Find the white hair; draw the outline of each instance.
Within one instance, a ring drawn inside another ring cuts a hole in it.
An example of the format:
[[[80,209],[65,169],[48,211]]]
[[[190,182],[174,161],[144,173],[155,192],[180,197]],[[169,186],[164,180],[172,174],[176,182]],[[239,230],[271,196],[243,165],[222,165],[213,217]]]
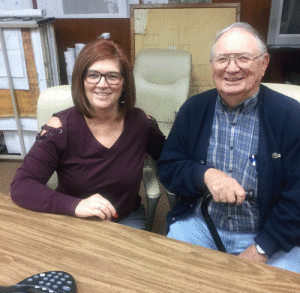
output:
[[[230,30],[233,29],[241,29],[246,31],[251,34],[256,38],[257,42],[258,45],[261,52],[262,53],[267,53],[267,47],[265,42],[262,37],[257,30],[253,28],[250,24],[242,22],[237,22],[227,27],[221,31],[217,33],[215,37],[215,41],[210,54],[211,60],[213,56],[215,51],[217,41],[221,38],[220,37]]]

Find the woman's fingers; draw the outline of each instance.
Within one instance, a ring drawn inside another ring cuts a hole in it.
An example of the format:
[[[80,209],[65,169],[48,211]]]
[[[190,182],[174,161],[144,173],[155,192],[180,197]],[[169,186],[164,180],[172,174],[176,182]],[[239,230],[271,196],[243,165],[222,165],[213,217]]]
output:
[[[117,214],[116,210],[112,204],[105,198],[99,194],[95,194],[94,196],[98,199],[96,202],[96,209],[100,211],[104,214],[105,214],[106,218],[109,219],[114,218],[112,217],[117,218]]]
[[[114,207],[109,201],[99,194],[95,194],[93,195],[80,201],[75,210],[75,215],[78,217],[86,217],[97,216],[103,220],[110,220],[113,218],[117,218],[118,216],[116,211]]]
[[[112,209],[110,205],[105,202],[98,202],[96,206],[96,215],[100,217],[103,220],[110,220],[113,218],[117,218],[117,214],[115,211],[114,206]]]

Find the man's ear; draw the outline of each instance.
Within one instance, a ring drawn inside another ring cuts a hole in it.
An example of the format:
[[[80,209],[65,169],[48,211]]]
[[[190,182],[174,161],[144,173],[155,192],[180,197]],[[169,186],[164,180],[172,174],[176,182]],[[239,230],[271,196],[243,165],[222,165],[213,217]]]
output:
[[[267,53],[266,53],[263,58],[263,61],[262,62],[265,68],[265,70],[266,70],[269,64],[270,59],[270,55]]]
[[[264,76],[266,70],[269,64],[270,58],[270,56],[267,52],[263,57],[262,61],[263,71],[263,75],[261,76]]]

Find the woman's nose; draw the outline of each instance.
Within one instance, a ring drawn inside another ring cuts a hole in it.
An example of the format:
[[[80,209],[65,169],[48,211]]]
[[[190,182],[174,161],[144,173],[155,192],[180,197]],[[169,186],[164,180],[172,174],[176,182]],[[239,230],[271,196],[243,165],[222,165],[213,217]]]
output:
[[[96,85],[101,87],[106,86],[104,87],[108,86],[108,84],[104,75],[101,76],[99,81]]]

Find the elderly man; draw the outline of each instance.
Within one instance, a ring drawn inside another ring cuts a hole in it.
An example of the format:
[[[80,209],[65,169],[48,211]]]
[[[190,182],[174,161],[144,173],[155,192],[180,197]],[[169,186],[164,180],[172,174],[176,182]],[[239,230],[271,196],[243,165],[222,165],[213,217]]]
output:
[[[235,23],[218,34],[216,41],[211,53],[211,67],[216,88],[190,98],[181,108],[166,143],[158,164],[161,181],[169,191],[178,195],[180,200],[176,207],[168,214],[168,236],[177,239],[209,248],[217,249],[200,211],[201,202],[204,194],[211,192],[213,199],[209,205],[208,210],[227,252],[246,259],[265,263],[300,273],[300,105],[297,101],[273,91],[260,84],[262,78],[268,65],[269,57],[265,44],[257,33],[250,25],[243,23]],[[246,192],[252,190],[253,197],[250,201],[245,198]]]

